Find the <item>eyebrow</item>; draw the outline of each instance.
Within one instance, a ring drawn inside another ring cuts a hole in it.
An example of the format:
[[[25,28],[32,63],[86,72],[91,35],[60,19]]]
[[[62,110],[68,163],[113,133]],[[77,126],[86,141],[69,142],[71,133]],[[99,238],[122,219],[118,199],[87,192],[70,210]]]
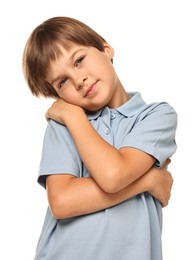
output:
[[[53,86],[54,83],[59,81],[61,79],[65,77],[61,75],[59,75],[51,81],[52,82],[48,84],[51,84]],[[79,52],[85,50],[82,48],[78,49],[77,50],[73,52],[69,58],[69,60],[73,60],[73,57]]]

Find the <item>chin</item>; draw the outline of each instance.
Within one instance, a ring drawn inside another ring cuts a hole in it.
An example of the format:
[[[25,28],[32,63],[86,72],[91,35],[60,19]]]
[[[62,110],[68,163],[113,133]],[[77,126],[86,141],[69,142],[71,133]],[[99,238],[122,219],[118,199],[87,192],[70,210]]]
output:
[[[92,106],[94,107],[83,108],[86,110],[90,112],[95,112],[103,108],[105,106]]]

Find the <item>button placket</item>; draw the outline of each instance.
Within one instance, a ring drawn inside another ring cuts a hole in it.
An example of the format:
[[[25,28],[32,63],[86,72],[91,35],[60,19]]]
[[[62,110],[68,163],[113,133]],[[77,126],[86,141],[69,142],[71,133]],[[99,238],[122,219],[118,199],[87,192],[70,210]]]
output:
[[[104,131],[105,139],[106,140],[111,144],[113,143],[113,138],[111,127],[111,114],[112,114],[114,113],[110,113],[110,111],[108,107],[105,111],[105,112],[102,118],[103,120],[103,122],[105,126],[103,130]]]
[[[112,120],[116,118],[116,115],[113,113],[111,113],[110,117]]]
[[[110,129],[108,128],[105,129],[105,134],[107,135],[111,133]]]

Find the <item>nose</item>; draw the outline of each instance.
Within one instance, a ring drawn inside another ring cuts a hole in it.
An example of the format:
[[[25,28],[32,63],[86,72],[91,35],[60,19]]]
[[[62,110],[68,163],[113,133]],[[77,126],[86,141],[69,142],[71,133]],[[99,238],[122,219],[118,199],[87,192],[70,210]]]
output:
[[[87,76],[81,76],[76,83],[76,89],[79,90],[84,86],[86,81],[88,78]]]

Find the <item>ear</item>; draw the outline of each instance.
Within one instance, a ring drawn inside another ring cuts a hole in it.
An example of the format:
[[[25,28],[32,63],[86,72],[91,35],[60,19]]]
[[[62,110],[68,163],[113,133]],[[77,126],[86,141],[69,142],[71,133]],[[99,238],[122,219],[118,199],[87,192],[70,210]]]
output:
[[[104,49],[104,51],[111,61],[113,59],[114,55],[114,49],[106,42],[103,43]]]

